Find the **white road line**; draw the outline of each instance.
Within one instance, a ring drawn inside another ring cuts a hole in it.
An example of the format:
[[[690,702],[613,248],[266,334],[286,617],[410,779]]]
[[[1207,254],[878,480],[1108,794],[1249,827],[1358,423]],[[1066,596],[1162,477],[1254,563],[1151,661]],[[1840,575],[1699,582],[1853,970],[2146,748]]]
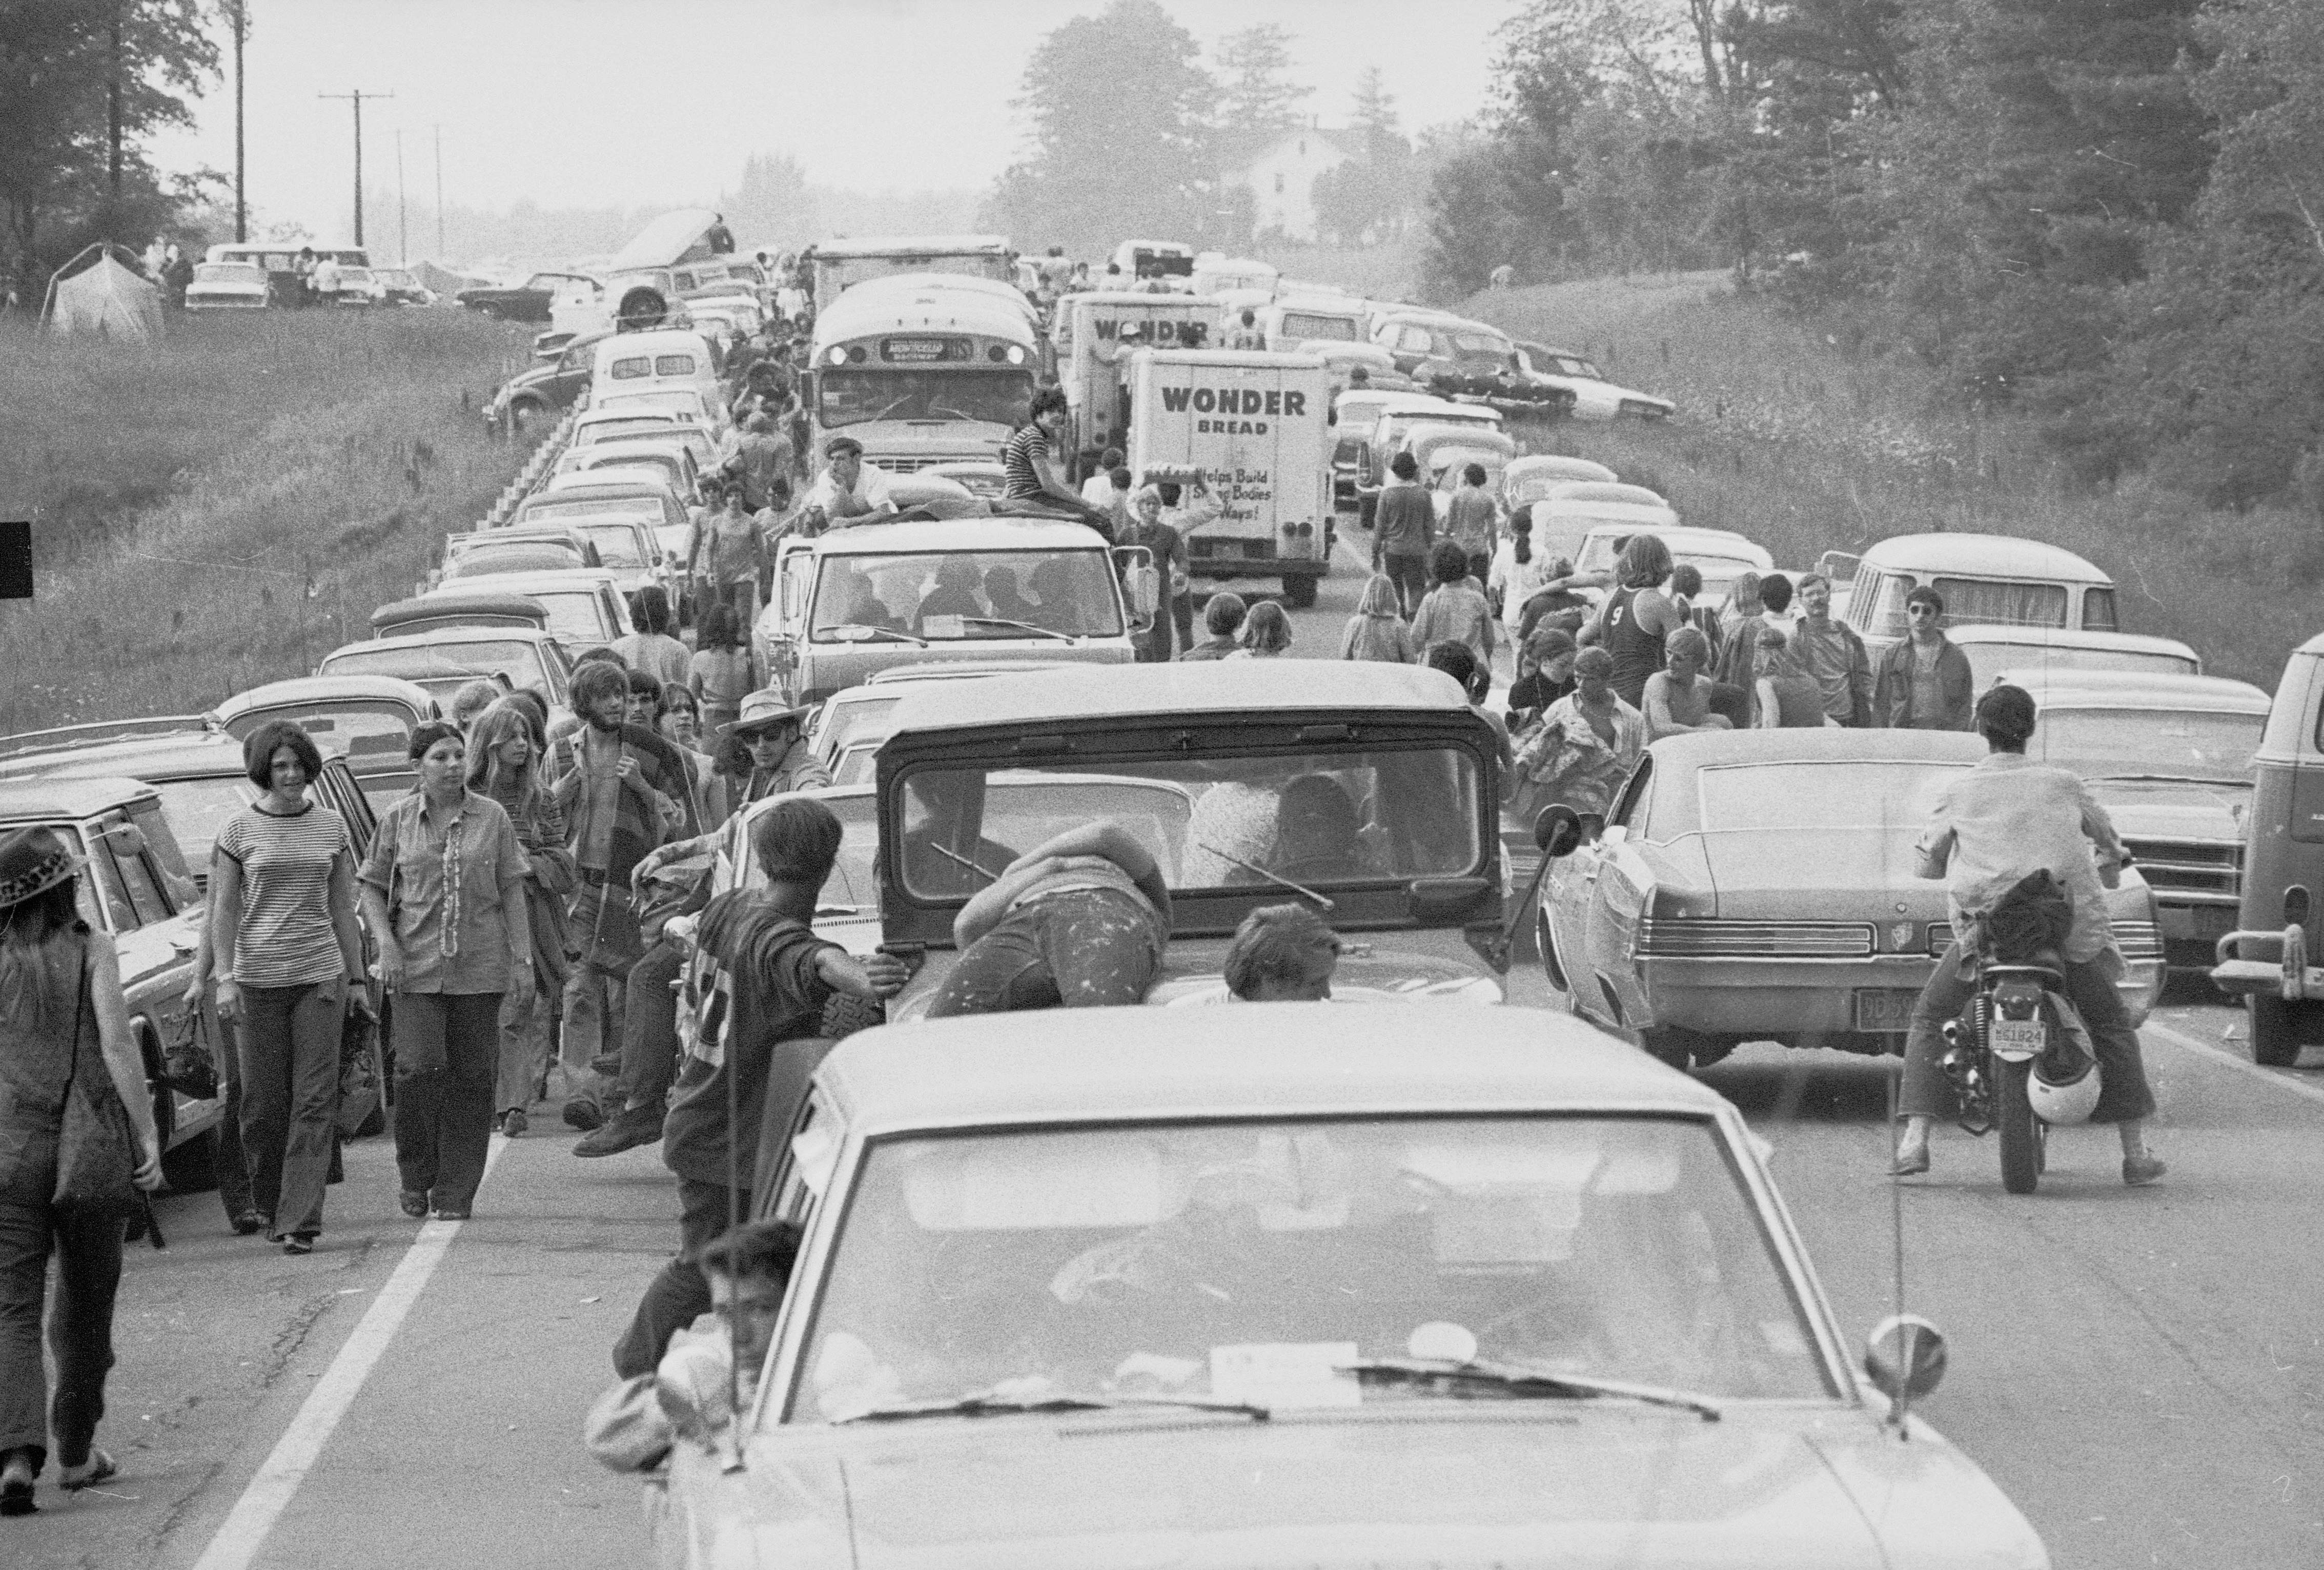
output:
[[[2212,1060],[2279,1091],[2324,1104],[2324,1088],[2291,1079],[2272,1069],[2253,1063],[2246,1058],[2202,1041],[2181,1030],[2151,1017],[2140,1029],[2143,1033],[2153,1034],[2181,1049]]]
[[[194,1570],[247,1570],[402,1323],[464,1223],[429,1220],[421,1226],[416,1239],[194,1565]],[[509,1141],[494,1133],[484,1171],[486,1178]]]

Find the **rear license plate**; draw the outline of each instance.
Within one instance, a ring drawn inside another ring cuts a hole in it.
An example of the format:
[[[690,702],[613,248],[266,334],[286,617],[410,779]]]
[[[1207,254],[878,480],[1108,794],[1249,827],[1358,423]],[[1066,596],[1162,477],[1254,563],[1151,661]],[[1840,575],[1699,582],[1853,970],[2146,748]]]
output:
[[[1913,1010],[1919,997],[1918,991],[1859,989],[1854,993],[1855,1028],[1859,1031],[1873,1033],[1901,1033],[1908,1029]]]
[[[2040,1019],[2024,1020],[1995,1020],[1989,1027],[1989,1048],[1997,1055],[2007,1057],[2032,1057],[2039,1054],[2045,1045],[2045,1027]]]

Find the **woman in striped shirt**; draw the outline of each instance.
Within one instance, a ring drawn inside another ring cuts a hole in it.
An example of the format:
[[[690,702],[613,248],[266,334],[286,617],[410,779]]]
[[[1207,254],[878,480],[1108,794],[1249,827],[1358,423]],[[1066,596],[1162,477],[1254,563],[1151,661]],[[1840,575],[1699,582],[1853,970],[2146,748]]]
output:
[[[318,1233],[334,1141],[344,1014],[350,1002],[368,1008],[361,937],[355,922],[352,840],[340,816],[307,797],[323,762],[312,739],[296,724],[274,721],[255,730],[244,742],[244,768],[262,797],[226,822],[215,842],[210,898],[213,952],[226,961],[217,974],[217,1012],[238,1034],[242,1086],[240,1131],[250,1170],[254,1205],[268,1220],[269,1236],[291,1254],[309,1253]]]

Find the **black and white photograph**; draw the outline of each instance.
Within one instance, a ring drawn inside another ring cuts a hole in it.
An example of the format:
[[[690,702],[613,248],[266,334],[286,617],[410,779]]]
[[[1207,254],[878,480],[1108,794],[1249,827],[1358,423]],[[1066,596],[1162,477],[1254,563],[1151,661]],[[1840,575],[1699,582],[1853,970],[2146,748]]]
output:
[[[31,1570],[2324,1570],[2324,0],[0,0],[0,1566]]]

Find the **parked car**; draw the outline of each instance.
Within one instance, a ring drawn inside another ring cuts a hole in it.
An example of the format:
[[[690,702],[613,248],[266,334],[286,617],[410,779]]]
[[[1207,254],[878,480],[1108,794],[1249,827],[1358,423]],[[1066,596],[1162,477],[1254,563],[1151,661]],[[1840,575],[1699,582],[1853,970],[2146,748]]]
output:
[[[612,572],[620,593],[629,596],[649,586],[659,586],[669,592],[672,582],[671,570],[665,563],[657,531],[663,526],[660,520],[635,513],[606,516],[586,515],[575,519],[568,527],[586,540],[593,559],[587,564]]]
[[[552,723],[569,716],[570,661],[555,638],[540,628],[449,623],[420,632],[393,633],[345,645],[322,658],[317,675],[376,674],[400,677],[427,689],[442,705],[448,705],[462,686],[480,678],[503,679],[512,688],[530,688],[543,694],[550,703]]]
[[[431,591],[409,603],[423,607],[438,601],[473,599],[475,590],[490,588],[502,596],[512,596],[539,605],[546,614],[545,629],[572,653],[612,642],[633,630],[616,570],[609,568],[506,574],[461,581],[456,586]]]
[[[2167,957],[2175,965],[2209,966],[2219,939],[2237,926],[2246,817],[2252,804],[2254,768],[2270,707],[2269,695],[2248,683],[2215,678],[2143,672],[2032,669],[2006,670],[1998,679],[2026,689],[2036,701],[2037,723],[2028,755],[2074,771],[2109,815],[2156,898]]]
[[[554,474],[564,475],[617,469],[625,479],[634,471],[646,471],[662,477],[680,497],[696,495],[700,472],[692,447],[681,438],[646,440],[635,439],[567,448],[556,464]]]
[[[367,308],[387,304],[387,289],[368,266],[341,263],[337,268],[335,286],[327,303],[341,307]]]
[[[1507,334],[1491,325],[1436,311],[1404,309],[1375,320],[1370,341],[1391,353],[1398,370],[1419,380],[1425,373],[1447,371],[1461,374],[1489,374],[1509,368],[1515,346]]]
[[[1907,1027],[1914,1002],[1951,939],[1944,882],[1917,878],[1913,850],[1943,785],[1986,755],[1983,740],[1967,733],[1833,728],[1702,733],[1653,743],[1595,835],[1556,847],[1536,918],[1536,938],[1546,974],[1583,1016],[1634,1036],[1646,1051],[1674,1067],[1715,1063],[1747,1039],[1886,1054]],[[2134,1023],[2143,1020],[2163,986],[2163,958],[2154,893],[2133,869],[2106,898],[2115,936],[2127,963],[2117,986]]]
[[[1400,402],[1413,394],[1390,394],[1395,401],[1384,406],[1357,453],[1356,489],[1360,527],[1371,528],[1379,494],[1389,477],[1394,457],[1416,436],[1429,429],[1454,431],[1501,432],[1504,421],[1500,413],[1480,405],[1458,403],[1427,395],[1425,403]]]
[[[1702,575],[1703,586],[1700,600],[1707,605],[1722,605],[1743,571],[1756,571],[1764,575],[1774,570],[1773,559],[1766,550],[1741,534],[1728,531],[1683,527],[1659,527],[1625,522],[1596,525],[1584,538],[1575,560],[1577,573],[1614,572],[1618,559],[1617,541],[1649,532],[1661,538],[1669,549],[1674,565],[1692,565]],[[1536,522],[1536,542],[1541,528]]]
[[[270,279],[265,270],[254,263],[208,263],[196,264],[193,279],[185,291],[184,303],[187,309],[263,309],[274,303]]]
[[[1672,416],[1676,408],[1669,399],[1623,387],[1606,379],[1597,366],[1585,356],[1532,342],[1519,341],[1513,346],[1517,367],[1526,381],[1571,392],[1574,400],[1568,417],[1586,420],[1626,419],[1662,420]]]
[[[947,480],[964,486],[973,495],[987,500],[998,499],[1005,494],[1006,474],[1003,466],[996,461],[964,459],[931,465],[916,472],[918,476]]]
[[[1620,476],[1609,467],[1591,460],[1560,455],[1538,454],[1520,457],[1512,460],[1502,475],[1501,494],[1505,507],[1514,513],[1516,509],[1545,499],[1559,487],[1570,484],[1592,483],[1615,484]]]
[[[501,320],[545,323],[550,321],[553,305],[561,296],[586,296],[594,300],[600,287],[596,280],[586,274],[542,271],[512,286],[483,286],[459,291],[454,298],[461,307]]]
[[[484,418],[488,429],[497,431],[512,423],[519,432],[542,428],[571,406],[590,389],[596,343],[606,334],[589,334],[575,337],[549,363],[530,366],[505,382],[484,406]]]
[[[413,598],[374,608],[369,619],[376,637],[405,636],[452,628],[482,627],[495,629],[541,631],[548,626],[548,609],[538,601],[515,593],[502,583],[472,580],[434,589]]]
[[[1447,676],[1428,669],[1305,660],[1072,669],[936,686],[918,684],[895,712],[878,757],[884,936],[890,947],[925,960],[899,1005],[904,1016],[919,1008],[955,960],[951,923],[967,897],[1018,854],[1064,829],[1103,817],[1119,820],[1153,852],[1174,892],[1173,924],[1162,975],[1147,1002],[1219,996],[1225,941],[1250,910],[1310,890],[1332,899],[1334,927],[1363,937],[1364,953],[1343,959],[1339,978],[1350,995],[1500,1000],[1491,942],[1502,925],[1498,738]],[[1055,796],[1043,814],[999,824],[984,801],[991,785],[1064,774],[1111,782]],[[1335,836],[1328,845],[1278,842],[1275,828],[1283,796],[1296,782],[1304,802],[1333,789],[1345,814],[1318,812]],[[1185,795],[1187,811],[1167,810],[1162,790]]]
[[[2318,963],[2316,891],[2324,888],[2324,634],[2319,634],[2292,653],[2273,697],[2261,744],[2254,761],[2255,790],[2244,816],[2240,908],[2236,929],[2218,939],[2211,978],[2218,987],[2245,1002],[2254,1062],[2271,1067],[2292,1067],[2303,1046],[2324,1041],[2324,965]]]
[[[1906,599],[1913,588],[1925,585],[1938,589],[1945,603],[1944,627],[1980,624],[2112,633],[2119,631],[2115,586],[2109,577],[2077,554],[2039,541],[2009,536],[1942,532],[1891,537],[1868,547],[1857,565],[1846,612],[1847,620],[1876,652],[1907,634]]]
[[[1616,483],[1572,482],[1554,487],[1547,496],[1533,503],[1532,519],[1534,549],[1546,557],[1579,560],[1591,531],[1609,525],[1620,534],[1644,531],[1665,531],[1681,527],[1679,515],[1661,495],[1644,486]]]
[[[634,407],[592,408],[576,416],[570,436],[570,445],[576,448],[637,442],[677,441],[690,450],[698,471],[712,466],[717,448],[706,428],[670,411]]]
[[[634,471],[574,472],[550,476],[538,491],[520,503],[511,523],[521,527],[552,522],[578,528],[592,519],[642,517],[655,529],[689,522],[692,517],[687,502],[659,473]]]
[[[2094,671],[2135,671],[2163,675],[2202,675],[2201,657],[2189,645],[2176,639],[2122,633],[1981,624],[1946,627],[1946,635],[1969,661],[1976,687],[1981,691],[2006,670],[2064,672]],[[1845,616],[1835,599],[1834,619]]]
[[[481,578],[509,573],[561,570],[596,565],[594,550],[586,554],[567,543],[539,538],[503,542],[489,539],[483,545],[456,553],[447,550],[443,566],[431,574],[429,587],[451,582]]]
[[[375,675],[297,678],[263,684],[226,698],[207,717],[235,740],[244,739],[263,724],[282,719],[301,725],[322,750],[339,752],[374,811],[382,811],[415,785],[416,771],[408,755],[409,735],[419,725],[442,717],[442,706],[429,689],[397,677]]]
[[[766,1178],[752,1212],[798,1223],[805,1241],[734,1447],[679,1441],[654,1485],[657,1562],[690,1570],[738,1570],[776,1542],[792,1570],[836,1570],[905,1553],[931,1564],[1440,1565],[2046,1566],[2042,1541],[1989,1477],[1916,1415],[1901,1419],[1886,1392],[1933,1385],[1933,1358],[1904,1381],[1858,1376],[1757,1137],[1723,1098],[1637,1058],[1572,1017],[1448,1006],[1421,1052],[1398,1016],[1316,1002],[1241,1005],[1189,1025],[1153,1011],[1118,1011],[1102,1032],[1070,1010],[872,1030],[840,1043],[761,1138]]]
[[[828,697],[807,723],[805,737],[812,752],[829,768],[835,768],[844,752],[868,743],[875,749],[886,737],[893,711],[916,683],[975,679],[991,675],[1016,674],[1065,668],[1059,661],[983,661],[965,660],[947,663],[914,663],[892,667],[874,673],[866,683],[844,688]]]
[[[713,433],[723,430],[729,424],[724,401],[705,396],[698,388],[650,384],[633,391],[603,390],[592,393],[589,406],[592,412],[616,413],[659,411],[674,414],[680,420]]]
[[[46,827],[88,863],[80,884],[80,917],[115,945],[133,1034],[143,1059],[168,1183],[181,1192],[208,1187],[216,1182],[214,1131],[225,1114],[225,1098],[217,1070],[228,1041],[208,1002],[189,1012],[184,1003],[204,920],[203,899],[154,786],[129,777],[50,778],[0,781],[0,832]]]

